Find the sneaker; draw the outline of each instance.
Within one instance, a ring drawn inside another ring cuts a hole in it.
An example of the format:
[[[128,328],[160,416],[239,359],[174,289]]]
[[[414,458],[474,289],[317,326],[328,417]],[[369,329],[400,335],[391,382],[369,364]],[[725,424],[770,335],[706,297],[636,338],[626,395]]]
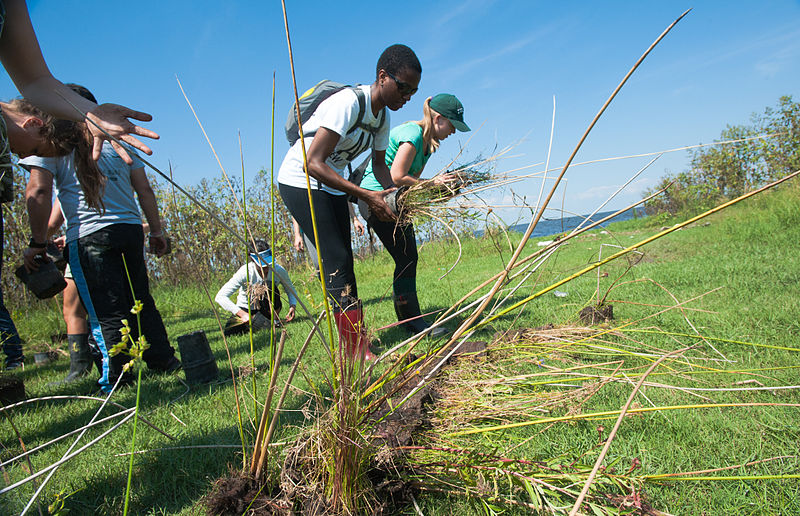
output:
[[[179,359],[173,355],[165,364],[161,365],[154,366],[148,365],[148,369],[161,373],[172,373],[181,369],[182,365]]]

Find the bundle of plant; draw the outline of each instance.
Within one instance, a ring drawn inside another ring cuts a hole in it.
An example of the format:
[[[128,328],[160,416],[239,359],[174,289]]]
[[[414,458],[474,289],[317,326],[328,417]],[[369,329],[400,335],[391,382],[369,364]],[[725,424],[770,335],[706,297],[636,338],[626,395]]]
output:
[[[247,288],[247,294],[250,299],[255,302],[259,302],[268,299],[271,290],[270,285],[264,282],[251,282]]]
[[[372,465],[377,452],[370,440],[369,428],[361,423],[360,400],[357,381],[353,382],[353,374],[347,374],[352,365],[345,364],[336,368],[346,374],[343,382],[339,382],[330,396],[314,388],[315,424],[302,428],[294,442],[267,454],[254,451],[254,468],[250,474],[234,474],[218,482],[205,502],[210,514],[221,515],[248,514],[329,514],[334,515],[381,514],[381,494],[371,475]],[[272,426],[263,426],[266,438],[257,438],[257,442],[270,442]],[[278,411],[274,410],[270,419],[276,421]],[[327,382],[326,390],[332,387],[333,382]],[[277,406],[283,402],[283,392]],[[267,458],[272,458],[271,464],[266,463]]]
[[[299,514],[371,514],[379,504],[374,487],[369,477],[370,462],[375,454],[375,450],[357,422],[351,420],[354,412],[334,406],[319,417],[313,427],[304,432],[287,451],[286,458],[281,468],[280,481],[281,492],[291,501],[294,508]]]
[[[571,413],[579,409],[607,383],[609,362],[584,364],[575,360],[572,347],[576,341],[592,341],[597,332],[587,328],[568,326],[560,328],[522,329],[502,333],[486,348],[492,357],[490,361],[461,360],[454,366],[443,370],[436,384],[437,404],[431,415],[431,423],[437,432],[453,431],[483,422],[502,424],[550,416],[555,412]],[[576,382],[571,373],[578,369],[585,377]]]
[[[579,487],[586,481],[592,466],[565,455],[531,460],[503,457],[470,449],[461,449],[449,447],[419,446],[412,449],[409,458],[412,471],[411,482],[422,491],[470,497],[488,514],[499,514],[507,507],[521,507],[542,514],[567,514],[570,506],[579,495]],[[653,509],[645,500],[641,491],[642,479],[630,475],[640,466],[635,458],[631,464],[624,464],[619,460],[609,465],[595,481],[585,501],[592,513],[600,515],[626,513],[651,515],[664,514]]]
[[[480,186],[484,188],[489,187],[490,183],[498,179],[494,174],[496,160],[500,154],[485,158],[479,157],[470,162],[442,172],[429,179],[422,180],[409,187],[403,187],[397,190],[396,194],[387,197],[387,201],[396,213],[400,224],[411,223],[416,218],[423,216],[435,216],[438,210],[451,211],[459,207],[446,205],[455,198],[469,194],[473,188]]]

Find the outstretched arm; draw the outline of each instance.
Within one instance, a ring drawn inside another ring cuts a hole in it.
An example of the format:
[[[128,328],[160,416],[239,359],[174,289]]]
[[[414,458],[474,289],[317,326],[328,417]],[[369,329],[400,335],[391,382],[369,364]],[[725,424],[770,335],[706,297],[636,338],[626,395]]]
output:
[[[65,220],[61,208],[60,202],[58,198],[56,198],[52,205],[47,228],[47,239],[58,233]]]
[[[283,286],[287,294],[289,304],[290,306],[285,321],[290,322],[295,318],[297,301],[296,290],[286,270],[282,267],[280,265],[274,264],[272,268],[273,270],[273,274],[277,276],[279,281]]]
[[[153,119],[150,115],[115,104],[103,104],[99,106],[79,95],[53,77],[45,62],[29,16],[25,0],[5,0],[6,18],[0,40],[0,60],[18,89],[23,96],[41,109],[59,118],[80,121],[84,119],[79,111],[88,114],[88,118],[113,136],[124,141],[148,154],[153,152],[133,135],[158,138],[156,133],[133,124],[128,118],[145,121]],[[91,122],[86,123],[94,138],[93,157],[99,159],[102,142],[109,138]],[[111,142],[115,149],[126,162],[131,164],[132,160],[126,151],[116,143]]]
[[[149,183],[143,167],[132,170],[130,176],[132,185],[137,194],[138,200],[150,228],[149,241],[150,246],[158,257],[163,256],[167,250],[167,242],[162,229],[162,225],[155,195]]]
[[[37,167],[30,167],[30,178],[27,185],[25,195],[31,233],[31,243],[23,253],[25,267],[30,271],[39,269],[34,260],[37,255],[44,255],[46,250],[45,246],[47,238],[48,222],[50,217],[52,202],[52,186],[53,176],[48,170]]]

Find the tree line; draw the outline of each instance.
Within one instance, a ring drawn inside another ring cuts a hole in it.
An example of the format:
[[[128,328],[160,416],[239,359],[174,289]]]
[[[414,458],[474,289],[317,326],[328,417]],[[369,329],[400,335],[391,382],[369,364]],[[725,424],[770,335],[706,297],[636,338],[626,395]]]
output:
[[[767,107],[762,114],[753,114],[748,125],[728,125],[717,141],[746,140],[690,151],[690,165],[688,170],[662,177],[657,185],[645,192],[646,196],[671,184],[666,192],[645,204],[647,214],[694,214],[710,209],[725,201],[800,169],[800,103],[794,102],[791,96],[782,96],[775,107]]]

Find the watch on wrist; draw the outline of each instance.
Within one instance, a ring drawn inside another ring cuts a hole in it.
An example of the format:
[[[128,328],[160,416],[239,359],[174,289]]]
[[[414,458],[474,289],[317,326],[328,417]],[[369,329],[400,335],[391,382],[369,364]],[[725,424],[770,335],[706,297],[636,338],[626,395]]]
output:
[[[36,242],[34,238],[32,236],[28,244],[29,248],[39,249],[43,249],[47,247],[47,243],[46,242],[44,243]]]

